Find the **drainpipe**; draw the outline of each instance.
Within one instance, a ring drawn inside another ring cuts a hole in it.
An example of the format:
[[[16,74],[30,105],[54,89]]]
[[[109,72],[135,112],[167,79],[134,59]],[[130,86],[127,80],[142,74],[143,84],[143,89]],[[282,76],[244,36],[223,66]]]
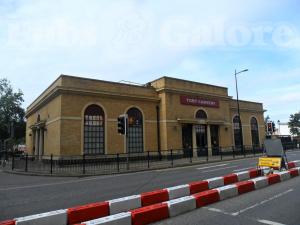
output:
[[[157,145],[159,156],[160,160],[161,158],[161,146],[160,131],[160,116],[159,111],[159,107],[157,104],[156,108],[157,122]]]

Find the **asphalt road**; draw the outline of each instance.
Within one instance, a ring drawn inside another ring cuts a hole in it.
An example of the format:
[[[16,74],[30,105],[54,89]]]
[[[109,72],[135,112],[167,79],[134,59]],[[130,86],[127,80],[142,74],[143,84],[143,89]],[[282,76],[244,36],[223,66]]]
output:
[[[255,167],[257,160],[256,158],[247,158],[234,161],[227,161],[202,165],[196,165],[188,167],[149,171],[127,174],[79,178],[73,177],[53,177],[31,176],[10,174],[0,171],[0,220],[8,219],[45,212],[53,210],[61,209],[94,202],[112,199],[152,190],[186,183],[190,182],[223,175],[230,173],[249,169]],[[300,151],[296,151],[288,153],[288,161],[300,159]],[[206,214],[216,214],[207,210]],[[244,195],[237,198],[244,198]],[[210,225],[216,223],[206,223]],[[294,182],[300,179],[296,178]],[[195,225],[200,223],[191,223]],[[300,196],[298,202],[300,203]]]
[[[273,185],[229,199],[207,206],[173,218],[156,223],[153,225],[232,225],[262,225],[266,224],[271,225],[300,225],[300,176],[287,181]]]

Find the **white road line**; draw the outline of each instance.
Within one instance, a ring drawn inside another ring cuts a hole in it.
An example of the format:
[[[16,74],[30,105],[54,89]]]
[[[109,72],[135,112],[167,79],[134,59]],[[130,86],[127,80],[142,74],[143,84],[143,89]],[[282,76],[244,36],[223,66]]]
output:
[[[217,165],[210,166],[204,167],[195,168],[198,170],[201,170],[211,168],[223,166],[227,165],[229,164],[219,164]]]
[[[237,166],[227,166],[229,167],[224,167],[210,170],[202,171],[200,172],[205,173],[206,173],[220,170],[232,168],[239,167]]]
[[[220,209],[211,207],[202,207],[210,211],[215,212],[221,213],[227,215],[231,215],[231,213],[226,212]]]
[[[246,211],[254,208],[258,206],[262,205],[266,203],[282,196],[288,194],[288,193],[293,191],[293,189],[290,189],[286,191],[278,194],[274,196],[260,202],[248,207],[236,212],[230,214],[233,216],[237,216],[242,213]]]
[[[256,220],[259,222],[264,224],[273,225],[286,225],[284,224],[272,221],[261,219],[263,220]]]

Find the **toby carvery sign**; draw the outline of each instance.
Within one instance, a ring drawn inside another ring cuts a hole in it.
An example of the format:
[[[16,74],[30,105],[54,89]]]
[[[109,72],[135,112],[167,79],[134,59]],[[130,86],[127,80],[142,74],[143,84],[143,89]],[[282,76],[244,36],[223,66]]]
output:
[[[209,107],[219,108],[219,101],[217,100],[205,99],[197,97],[187,96],[180,96],[180,103],[184,105],[202,106]]]

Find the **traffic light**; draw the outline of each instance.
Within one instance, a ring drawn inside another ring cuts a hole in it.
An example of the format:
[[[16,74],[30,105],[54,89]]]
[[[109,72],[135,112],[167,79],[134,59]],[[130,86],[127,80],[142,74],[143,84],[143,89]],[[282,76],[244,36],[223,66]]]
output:
[[[126,134],[127,124],[127,122],[126,115],[120,115],[118,118],[118,133],[123,135]]]
[[[267,132],[269,133],[273,133],[273,126],[272,122],[267,122]]]

